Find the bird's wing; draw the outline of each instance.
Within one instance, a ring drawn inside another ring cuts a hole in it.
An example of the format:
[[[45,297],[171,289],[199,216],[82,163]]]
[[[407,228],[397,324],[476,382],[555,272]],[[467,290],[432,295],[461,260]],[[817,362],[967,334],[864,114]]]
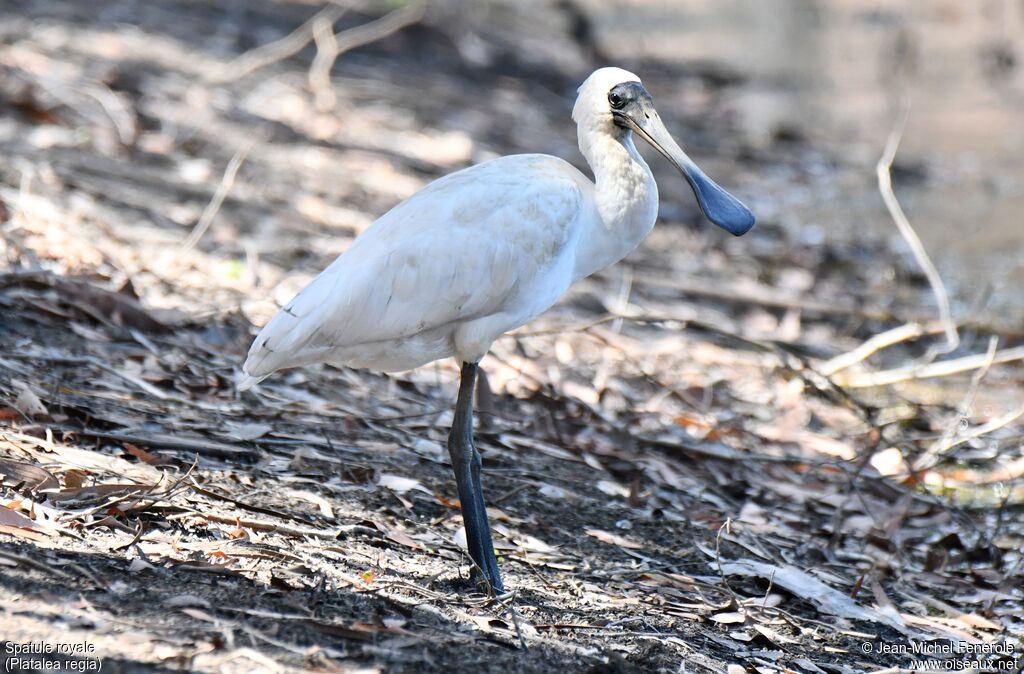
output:
[[[582,193],[589,183],[575,168],[561,160],[543,155],[519,155],[494,160],[439,179],[386,213],[357,238],[353,245],[293,298],[262,330],[255,339],[243,368],[249,386],[275,370],[313,362],[327,349],[403,338],[455,322],[486,316],[509,308],[508,303],[565,253],[581,209]]]

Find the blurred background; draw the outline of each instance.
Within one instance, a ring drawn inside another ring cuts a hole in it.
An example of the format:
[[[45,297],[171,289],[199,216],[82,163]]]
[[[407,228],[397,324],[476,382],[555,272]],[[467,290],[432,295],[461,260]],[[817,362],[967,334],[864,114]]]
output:
[[[107,219],[117,229],[155,225],[150,241],[173,239],[195,225],[227,163],[252,136],[257,138],[200,248],[213,256],[222,275],[236,273],[248,250],[251,280],[274,288],[284,267],[314,269],[333,256],[349,235],[432,178],[492,156],[514,152],[550,152],[580,164],[569,114],[576,85],[595,67],[611,63],[634,70],[644,79],[683,145],[754,206],[765,229],[780,228],[797,242],[851,247],[882,242],[897,254],[904,250],[877,194],[873,167],[905,101],[911,104],[905,136],[893,169],[897,194],[952,290],[958,316],[985,314],[1018,324],[1024,315],[1021,239],[1024,76],[1022,3],[1016,0],[877,2],[795,0],[655,2],[475,2],[441,1],[413,7],[377,33],[348,35],[335,61],[311,35],[317,15],[324,35],[345,32],[402,4],[337,5],[330,13],[314,2],[101,2],[89,4],[11,0],[3,5],[0,101],[6,111],[0,130],[6,159],[1,169],[8,191],[65,177],[69,165],[88,174],[72,178],[87,198],[67,207],[83,217],[90,210],[126,205],[148,222]],[[698,222],[688,195],[659,160],[654,160],[664,191],[663,222]],[[283,40],[283,49],[251,52]],[[314,257],[297,266],[290,253]],[[254,253],[270,266],[252,268]]]

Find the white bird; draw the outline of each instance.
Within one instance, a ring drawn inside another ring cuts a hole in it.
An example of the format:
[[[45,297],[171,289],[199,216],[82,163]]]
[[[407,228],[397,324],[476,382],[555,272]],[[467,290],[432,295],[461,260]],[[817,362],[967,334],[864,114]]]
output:
[[[649,143],[684,174],[707,218],[736,236],[752,228],[755,216],[740,202],[708,178],[671,138],[636,74],[610,67],[597,70],[580,86],[572,115],[577,125],[579,147],[595,176],[593,181],[562,158],[532,153],[499,158],[441,177],[376,220],[353,244],[277,313],[255,338],[244,364],[239,390],[246,390],[277,370],[319,362],[384,371],[408,370],[448,356],[461,361],[461,381],[448,445],[476,580],[482,578],[494,592],[503,590],[491,539],[480,481],[480,457],[472,441],[472,400],[480,360],[499,336],[528,322],[549,308],[573,283],[618,261],[635,248],[655,224],[659,203],[657,185],[647,164],[634,146],[633,133]]]

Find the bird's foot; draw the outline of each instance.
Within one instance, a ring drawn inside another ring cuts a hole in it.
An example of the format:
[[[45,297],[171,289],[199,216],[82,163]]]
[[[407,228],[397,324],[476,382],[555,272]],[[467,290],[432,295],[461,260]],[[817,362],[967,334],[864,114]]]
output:
[[[496,569],[492,573],[488,574],[484,573],[478,565],[474,564],[470,573],[470,582],[473,587],[491,596],[501,596],[505,594],[505,590],[501,579]]]

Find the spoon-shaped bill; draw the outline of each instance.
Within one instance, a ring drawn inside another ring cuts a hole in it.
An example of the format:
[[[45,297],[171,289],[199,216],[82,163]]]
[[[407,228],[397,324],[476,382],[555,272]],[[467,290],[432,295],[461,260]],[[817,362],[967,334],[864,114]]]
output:
[[[701,209],[709,220],[734,235],[739,236],[744,234],[754,226],[755,218],[752,212],[740,201],[712,180],[690,159],[669,134],[649,98],[642,98],[637,101],[638,105],[619,116],[632,130],[656,149],[678,168],[690,185]]]

